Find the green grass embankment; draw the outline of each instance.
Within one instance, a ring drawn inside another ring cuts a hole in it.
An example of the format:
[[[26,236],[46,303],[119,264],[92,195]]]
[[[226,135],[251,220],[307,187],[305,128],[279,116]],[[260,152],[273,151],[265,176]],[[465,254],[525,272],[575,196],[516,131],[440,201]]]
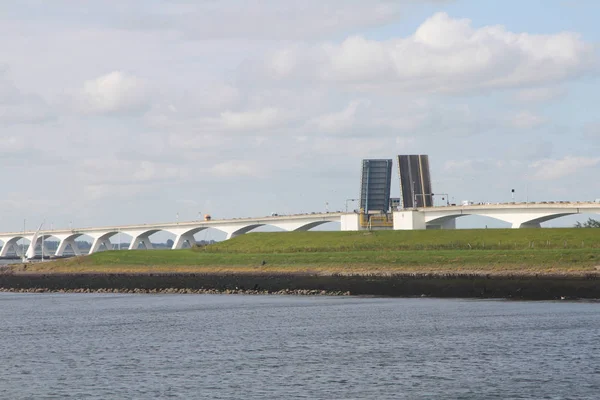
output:
[[[325,274],[341,273],[358,274],[431,273],[538,274],[579,274],[598,273],[596,266],[600,264],[600,230],[590,229],[487,229],[479,230],[347,232],[297,232],[251,233],[207,247],[183,250],[125,251],[109,251],[86,256],[27,266],[27,272],[57,272],[132,273],[159,272],[163,273],[264,272],[307,272]]]

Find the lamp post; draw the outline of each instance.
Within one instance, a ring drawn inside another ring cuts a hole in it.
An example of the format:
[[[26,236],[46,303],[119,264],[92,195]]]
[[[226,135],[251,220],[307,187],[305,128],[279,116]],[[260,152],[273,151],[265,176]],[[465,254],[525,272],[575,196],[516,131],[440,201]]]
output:
[[[360,199],[346,199],[345,204],[345,210],[347,214],[348,211],[348,202],[353,201],[357,201]]]
[[[44,259],[44,253],[45,239],[45,235],[42,233],[41,254],[41,260],[43,263]],[[43,226],[45,224],[45,220],[44,220],[41,226]]]
[[[446,193],[437,193],[437,195],[441,196],[445,196],[446,202],[446,206],[449,206],[450,202],[449,199],[449,195]],[[433,203],[433,198],[434,194],[431,194],[432,198],[432,203],[435,207],[434,201]],[[444,200],[444,197],[442,197],[442,200]]]
[[[417,194],[414,189],[415,187],[415,181],[412,181],[411,190],[414,194],[413,199],[413,208],[417,208]]]
[[[424,194],[416,193],[414,195],[414,203],[413,208],[417,208],[418,206],[418,196],[421,196],[423,202],[423,206],[425,207],[425,203]]]
[[[22,259],[24,262],[26,257],[25,252],[25,246],[24,239],[25,241],[26,223],[26,219],[24,219],[23,226],[23,237],[21,241]]]

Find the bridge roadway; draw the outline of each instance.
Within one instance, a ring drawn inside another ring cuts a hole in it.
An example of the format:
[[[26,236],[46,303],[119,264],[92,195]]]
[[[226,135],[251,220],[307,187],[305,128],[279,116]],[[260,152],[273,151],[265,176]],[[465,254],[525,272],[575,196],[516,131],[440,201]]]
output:
[[[248,232],[260,226],[269,225],[288,231],[305,231],[328,222],[340,222],[342,231],[353,231],[367,229],[362,225],[359,213],[321,213],[273,216],[254,218],[242,218],[206,221],[194,221],[69,229],[43,230],[35,237],[34,231],[20,232],[0,233],[0,241],[3,245],[0,251],[0,257],[6,257],[12,249],[19,257],[22,251],[16,243],[22,239],[28,240],[35,250],[42,245],[43,239],[53,238],[58,239],[59,245],[54,255],[62,256],[68,247],[77,255],[81,254],[76,242],[77,237],[85,235],[94,239],[89,253],[113,248],[110,238],[123,233],[131,237],[129,249],[153,248],[150,236],[160,231],[168,232],[176,236],[172,249],[180,249],[187,243],[193,246],[196,242],[193,235],[206,229],[212,228],[225,232],[228,239]],[[549,220],[567,215],[586,213],[600,213],[600,203],[592,202],[545,202],[541,203],[519,203],[479,204],[422,208],[394,211],[393,215],[393,229],[397,230],[436,229],[454,229],[456,219],[463,216],[474,215],[490,217],[510,223],[513,228],[540,227],[540,224]],[[392,228],[389,224],[385,226],[369,225],[373,229],[388,229]]]
[[[539,228],[541,223],[564,216],[583,213],[588,214],[595,214],[600,213],[600,203],[594,202],[539,202],[535,203],[500,203],[494,204],[486,203],[474,204],[466,206],[456,206],[434,207],[408,211],[404,210],[396,212],[394,216],[394,229],[414,229],[437,228],[447,229],[454,228],[456,219],[463,216],[474,215],[494,218],[511,224],[512,228]],[[402,219],[400,215],[405,212],[412,213],[412,223],[402,227],[401,219],[406,220],[407,214]]]
[[[84,228],[46,230],[40,231],[33,246],[33,250],[41,246],[43,241],[51,237],[56,239],[60,242],[54,256],[62,256],[69,246],[75,255],[81,254],[76,242],[77,238],[83,235],[90,236],[93,240],[89,253],[93,253],[103,249],[113,249],[113,245],[109,239],[115,235],[124,234],[132,238],[128,249],[138,249],[141,245],[151,250],[153,246],[149,237],[160,231],[168,232],[176,236],[172,249],[181,249],[186,242],[192,247],[196,242],[193,235],[206,229],[213,228],[225,232],[228,239],[248,232],[258,227],[265,225],[273,226],[288,231],[304,231],[329,222],[340,222],[342,213],[316,213],[314,214],[305,214],[278,216],[272,216],[257,218],[242,218],[206,221],[192,221],[164,223]],[[32,241],[36,232],[32,231],[18,232],[0,233],[0,241],[4,244],[0,252],[0,257],[6,257],[11,249],[18,255],[22,256],[21,250],[17,243],[21,239]],[[48,254],[45,250],[44,255]]]

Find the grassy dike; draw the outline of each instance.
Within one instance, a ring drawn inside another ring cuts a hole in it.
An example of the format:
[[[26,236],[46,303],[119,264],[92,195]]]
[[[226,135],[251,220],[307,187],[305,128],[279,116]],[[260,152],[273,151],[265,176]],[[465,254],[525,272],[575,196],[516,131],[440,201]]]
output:
[[[181,250],[127,251],[111,251],[49,262],[15,266],[0,276],[0,288],[12,290],[71,290],[166,291],[171,292],[184,290],[255,293],[291,291],[295,293],[342,293],[399,296],[479,297],[538,299],[573,298],[600,298],[600,229],[510,229],[426,231],[322,232],[297,232],[251,233],[207,247]]]
[[[324,274],[372,274],[417,273],[554,274],[596,274],[600,265],[600,229],[526,229],[518,230],[504,229],[428,231],[320,232],[299,232],[251,233],[207,247],[181,250],[123,251],[100,252],[92,255],[29,265],[25,271],[49,273],[163,273],[262,272],[308,272]],[[19,272],[23,267],[14,267]]]

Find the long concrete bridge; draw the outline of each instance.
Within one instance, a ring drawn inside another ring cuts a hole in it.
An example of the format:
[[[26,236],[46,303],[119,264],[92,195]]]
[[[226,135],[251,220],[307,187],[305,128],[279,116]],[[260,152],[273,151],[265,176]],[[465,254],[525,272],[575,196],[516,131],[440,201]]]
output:
[[[407,229],[451,229],[455,228],[456,219],[464,216],[473,215],[493,218],[510,224],[512,228],[539,228],[541,223],[568,215],[581,214],[600,214],[600,203],[594,202],[541,202],[539,203],[503,203],[495,204],[485,203],[460,206],[433,207],[414,210],[403,210],[394,212],[394,229],[400,230]]]
[[[288,231],[305,231],[328,222],[340,222],[341,213],[326,213],[322,214],[312,214],[277,216],[258,218],[242,218],[236,219],[149,224],[88,228],[45,230],[38,232],[37,236],[35,231],[21,232],[0,233],[0,240],[3,246],[0,252],[0,257],[6,257],[12,249],[17,255],[22,256],[22,249],[17,243],[25,238],[35,250],[46,240],[50,238],[58,239],[59,244],[54,256],[62,256],[69,246],[75,255],[82,254],[75,241],[78,237],[85,235],[93,239],[92,245],[89,251],[90,254],[101,250],[113,249],[112,237],[123,234],[131,237],[129,249],[138,249],[141,245],[147,249],[154,248],[149,236],[159,232],[167,232],[176,236],[172,248],[181,250],[186,242],[191,246],[197,244],[193,236],[197,233],[210,228],[219,230],[227,234],[227,239],[243,234],[261,226],[267,225],[272,226]],[[35,239],[35,243],[31,243]]]
[[[268,225],[288,231],[305,231],[329,222],[340,222],[342,231],[354,231],[370,229],[416,230],[421,229],[453,229],[457,218],[469,215],[476,215],[494,218],[509,223],[514,228],[540,227],[541,223],[567,215],[586,213],[600,213],[600,203],[590,202],[478,204],[473,205],[434,207],[394,211],[392,218],[381,219],[376,216],[370,217],[355,213],[324,213],[216,220],[118,226],[86,228],[49,230],[23,232],[0,233],[1,250],[0,257],[6,257],[11,250],[21,257],[22,252],[18,242],[24,239],[29,241],[34,250],[42,246],[43,241],[52,238],[56,239],[60,242],[54,256],[62,256],[69,247],[75,255],[82,254],[76,243],[77,238],[84,235],[93,239],[89,254],[102,250],[113,249],[112,237],[122,234],[132,237],[128,249],[154,248],[149,236],[161,231],[173,234],[175,238],[172,249],[182,249],[186,243],[192,246],[196,243],[193,235],[206,229],[213,228],[226,233],[228,239],[251,231],[261,226]],[[42,249],[44,255],[49,254]]]

